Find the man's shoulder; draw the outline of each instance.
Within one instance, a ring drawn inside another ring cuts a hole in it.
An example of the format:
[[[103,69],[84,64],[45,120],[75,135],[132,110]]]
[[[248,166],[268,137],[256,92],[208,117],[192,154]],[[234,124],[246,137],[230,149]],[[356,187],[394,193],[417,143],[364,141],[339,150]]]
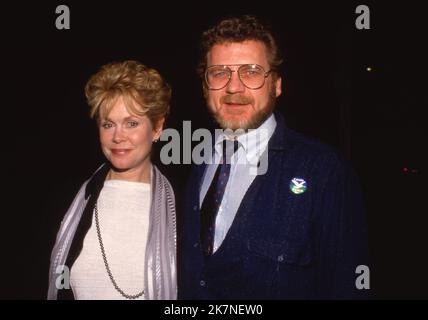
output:
[[[333,165],[344,164],[347,162],[340,151],[333,146],[314,138],[287,128],[284,137],[285,151],[288,156],[292,158],[297,158],[301,162],[315,162]]]

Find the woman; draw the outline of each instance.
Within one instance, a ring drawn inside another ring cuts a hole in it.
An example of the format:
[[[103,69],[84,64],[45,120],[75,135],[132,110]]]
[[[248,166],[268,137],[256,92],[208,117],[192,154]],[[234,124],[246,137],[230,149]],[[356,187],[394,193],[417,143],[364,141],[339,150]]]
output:
[[[169,107],[171,90],[156,70],[148,68],[137,61],[126,61],[106,65],[88,81],[85,91],[92,118],[96,119],[99,130],[100,144],[107,161],[84,183],[67,212],[62,222],[51,257],[48,299],[176,299],[176,243],[175,198],[169,182],[150,161],[152,143],[159,139]]]

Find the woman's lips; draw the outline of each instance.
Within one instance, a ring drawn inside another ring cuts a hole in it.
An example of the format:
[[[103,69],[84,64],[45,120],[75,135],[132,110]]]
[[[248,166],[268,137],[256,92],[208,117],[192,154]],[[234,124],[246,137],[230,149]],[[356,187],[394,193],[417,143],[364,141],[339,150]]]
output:
[[[112,154],[117,155],[124,155],[128,153],[129,151],[130,153],[130,149],[111,149]]]

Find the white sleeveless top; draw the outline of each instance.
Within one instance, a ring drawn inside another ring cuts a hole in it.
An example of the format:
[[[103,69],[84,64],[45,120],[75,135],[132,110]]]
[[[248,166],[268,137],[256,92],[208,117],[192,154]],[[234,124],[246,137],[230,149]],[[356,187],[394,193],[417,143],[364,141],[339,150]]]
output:
[[[120,180],[106,180],[98,200],[98,214],[102,240],[111,272],[119,288],[129,295],[139,294],[144,288],[144,266],[146,245],[149,226],[150,196],[150,184]],[[95,215],[93,215],[91,227],[85,237],[82,250],[75,262],[70,272],[70,284],[76,299],[112,299],[116,300],[125,299],[114,287],[108,275],[102,256],[95,223]],[[145,299],[143,295],[138,299]]]

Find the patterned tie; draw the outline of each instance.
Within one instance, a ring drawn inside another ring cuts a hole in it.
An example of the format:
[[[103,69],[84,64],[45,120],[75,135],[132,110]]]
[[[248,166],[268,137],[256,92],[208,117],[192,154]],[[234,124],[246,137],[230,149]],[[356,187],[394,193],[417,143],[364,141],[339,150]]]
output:
[[[203,251],[206,256],[211,256],[213,249],[215,230],[215,223],[217,214],[221,203],[225,188],[226,187],[230,172],[230,159],[234,153],[238,148],[238,141],[223,140],[222,145],[223,143],[223,152],[222,161],[218,166],[213,179],[202,204],[201,211],[201,224],[200,237]]]

